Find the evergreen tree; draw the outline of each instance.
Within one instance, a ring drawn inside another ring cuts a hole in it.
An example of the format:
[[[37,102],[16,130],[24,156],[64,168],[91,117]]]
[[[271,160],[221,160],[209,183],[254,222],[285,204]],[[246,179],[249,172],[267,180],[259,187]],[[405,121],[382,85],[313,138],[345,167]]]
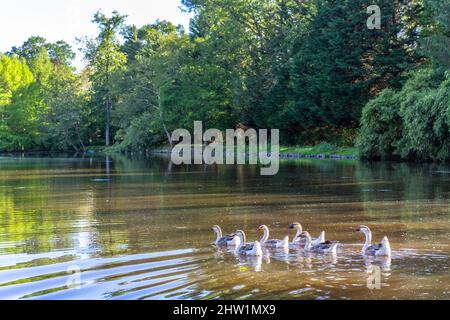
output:
[[[381,29],[370,30],[366,24],[368,17],[367,8],[372,2],[365,0],[317,0],[317,13],[313,18],[308,35],[297,42],[293,59],[292,78],[293,93],[290,103],[281,113],[292,129],[291,133],[297,136],[299,131],[320,126],[357,128],[362,108],[367,101],[386,87],[397,87],[401,85],[403,72],[414,65],[415,60],[411,53],[410,44],[414,42],[414,34],[403,33],[406,29],[403,17],[399,15],[404,5],[401,1],[379,1],[381,9]]]
[[[450,0],[425,0],[426,8],[431,12],[432,18],[431,25],[432,27],[425,30],[426,37],[423,39],[422,43],[425,54],[432,58],[434,62],[450,70]]]

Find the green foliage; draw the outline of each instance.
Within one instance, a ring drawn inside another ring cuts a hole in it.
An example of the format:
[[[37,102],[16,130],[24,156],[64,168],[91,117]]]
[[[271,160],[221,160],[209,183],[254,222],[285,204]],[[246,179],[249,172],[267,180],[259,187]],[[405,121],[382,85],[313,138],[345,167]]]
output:
[[[400,96],[391,89],[387,89],[374,99],[369,102],[362,111],[361,126],[356,142],[356,145],[363,157],[370,158],[386,159],[396,156],[396,145],[402,136],[402,120],[400,116]]]
[[[433,60],[437,65],[450,69],[450,50],[449,52],[450,44],[450,0],[425,0],[426,9],[430,11],[432,16],[430,24],[433,26],[425,31],[429,34],[421,41],[424,52],[433,59]]]
[[[116,140],[121,141],[112,148],[113,151],[125,152],[123,151],[147,151],[153,146],[157,146],[161,144],[164,138],[162,136],[163,128],[159,117],[150,111],[146,111],[132,119],[130,124],[124,129],[117,132]]]
[[[17,150],[24,148],[29,147],[33,138],[36,133],[34,125],[36,118],[36,101],[33,100],[36,98],[36,88],[33,84],[33,76],[31,72],[23,59],[1,55],[0,58],[0,150],[10,150],[18,148]]]
[[[78,75],[70,65],[75,53],[64,41],[49,44],[43,37],[32,37],[0,58],[0,150],[40,149],[85,151],[88,145],[112,144],[115,151],[148,150],[162,144],[171,144],[170,132],[180,127],[192,129],[194,121],[201,120],[205,127],[223,129],[236,127],[279,128],[283,144],[319,144],[314,152],[335,153],[340,145],[352,145],[359,122],[357,144],[363,157],[443,160],[448,159],[449,139],[448,73],[448,52],[450,0],[377,0],[382,12],[381,30],[369,30],[366,25],[369,0],[244,0],[182,0],[183,7],[194,14],[188,34],[180,27],[162,20],[140,27],[124,25],[126,17],[115,12],[109,17],[98,11],[91,20],[99,29],[94,39],[84,39],[82,51],[89,65]]]
[[[450,109],[450,79],[441,84],[438,88],[429,90],[422,91],[416,95],[416,99],[410,104],[402,103],[401,114],[403,120],[404,136],[399,144],[398,148],[403,158],[430,160],[450,160]]]
[[[1,137],[0,150],[20,151],[33,149],[40,134],[38,127],[41,112],[44,107],[38,84],[36,82],[15,91],[11,100],[11,103],[6,106],[3,116],[4,118],[4,125],[3,129],[7,132],[0,133]]]
[[[112,106],[115,101],[112,95],[112,80],[113,74],[123,68],[126,62],[126,55],[122,52],[117,33],[123,30],[126,16],[123,16],[114,11],[111,17],[108,17],[99,11],[94,16],[92,22],[96,24],[99,30],[98,36],[94,39],[84,39],[84,46],[83,50],[85,59],[88,63],[91,72],[92,92],[92,100],[97,108],[97,128],[104,128],[105,143],[107,147],[110,145],[110,114]],[[103,104],[105,112],[101,112]]]
[[[363,157],[370,158],[388,158],[399,157],[412,160],[450,160],[450,79],[438,70],[427,69],[416,72],[405,85],[403,89],[397,93],[390,90],[383,91],[380,96],[369,102],[364,109],[357,144]]]
[[[1,94],[0,151],[16,151],[42,149],[49,150],[55,150],[79,149],[88,133],[80,128],[85,127],[87,110],[85,100],[79,98],[80,92],[72,83],[76,82],[77,77],[73,75],[71,67],[51,59],[47,52],[45,47],[41,47],[35,51],[28,50],[30,56],[27,63],[16,54],[10,57],[4,56],[0,57],[0,82],[2,86]]]
[[[83,83],[81,79],[60,69],[56,76],[52,78],[52,84],[45,92],[45,100],[48,107],[42,118],[41,129],[45,135],[41,142],[47,149],[63,151],[68,150],[73,150],[77,152],[85,152],[88,141],[89,133],[91,122],[91,113],[88,107],[88,95],[82,88]]]
[[[9,57],[5,55],[0,55],[0,108],[5,105],[9,103],[14,91],[23,86],[30,84],[33,80],[33,76],[31,72],[23,59],[21,59],[14,57]]]
[[[308,128],[320,125],[329,125],[337,127],[358,127],[362,108],[369,99],[386,87],[399,87],[402,80],[402,72],[414,66],[414,59],[407,50],[407,44],[414,41],[414,34],[398,35],[407,26],[402,19],[396,16],[397,10],[404,10],[402,2],[389,0],[377,2],[381,9],[381,30],[369,30],[366,26],[367,15],[365,9],[373,2],[364,0],[347,0],[341,1],[323,0],[318,2],[317,13],[313,18],[308,35],[303,38],[299,38],[292,71],[294,97],[283,111],[286,120],[293,122],[297,128]]]
[[[46,39],[42,37],[37,36],[33,36],[28,39],[19,47],[13,47],[9,53],[11,55],[17,56],[31,62],[41,53],[43,49],[47,52],[50,58],[55,64],[59,64],[70,65],[71,61],[75,58],[75,54],[72,49],[70,45],[63,41],[58,41],[54,43],[48,43]]]

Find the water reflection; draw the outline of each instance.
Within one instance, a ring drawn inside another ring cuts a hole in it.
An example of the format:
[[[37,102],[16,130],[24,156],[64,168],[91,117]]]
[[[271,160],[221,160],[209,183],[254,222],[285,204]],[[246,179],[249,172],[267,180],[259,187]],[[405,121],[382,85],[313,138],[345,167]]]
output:
[[[380,299],[405,298],[450,299],[449,253],[450,237],[450,178],[448,166],[436,164],[412,165],[393,163],[364,163],[352,161],[332,161],[304,160],[283,162],[279,174],[274,177],[260,177],[257,166],[171,166],[167,158],[133,159],[122,157],[98,158],[0,158],[0,299],[229,299],[245,298],[260,299],[274,298],[299,299]],[[329,238],[338,240],[345,245],[333,256],[311,254],[292,249],[287,252],[267,251],[261,259],[239,257],[228,251],[220,252],[209,246],[212,240],[211,225],[220,224],[227,230],[250,229],[249,238],[257,238],[256,227],[265,223],[277,234],[286,234],[292,221],[299,221],[314,235],[325,229]],[[350,230],[361,224],[370,225],[378,239],[387,234],[395,251],[391,261],[363,257],[360,253],[362,238]],[[81,289],[67,288],[67,269],[77,265],[81,271]],[[381,290],[370,290],[367,286],[368,278],[378,267],[381,273]]]

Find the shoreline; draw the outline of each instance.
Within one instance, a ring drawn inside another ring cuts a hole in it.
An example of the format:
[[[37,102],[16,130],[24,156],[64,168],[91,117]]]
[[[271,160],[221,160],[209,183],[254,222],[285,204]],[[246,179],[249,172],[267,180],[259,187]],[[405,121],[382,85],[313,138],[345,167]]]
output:
[[[357,161],[361,160],[358,154],[358,150],[353,147],[337,147],[327,144],[322,144],[314,146],[281,146],[279,154],[281,159],[314,159],[323,160],[327,159],[332,160],[352,160]],[[39,156],[56,156],[60,155],[75,156],[79,155],[90,156],[105,156],[117,154],[136,155],[171,155],[171,149],[167,147],[156,148],[151,150],[136,152],[129,152],[119,153],[106,150],[100,146],[87,147],[86,154],[78,153],[78,154],[69,152],[35,151],[7,152],[0,152],[0,156],[34,155]],[[249,152],[245,152],[245,156],[249,157]]]
[[[353,154],[342,154],[330,152],[329,154],[323,153],[310,153],[310,154],[298,152],[292,152],[280,151],[280,159],[310,159],[327,160],[325,159],[334,160],[352,160],[357,161],[361,160],[357,155]],[[148,154],[152,154],[169,155],[172,150],[164,148],[165,149],[156,149],[148,152]],[[250,153],[245,153],[247,157]],[[284,147],[280,149],[287,148],[288,147]]]

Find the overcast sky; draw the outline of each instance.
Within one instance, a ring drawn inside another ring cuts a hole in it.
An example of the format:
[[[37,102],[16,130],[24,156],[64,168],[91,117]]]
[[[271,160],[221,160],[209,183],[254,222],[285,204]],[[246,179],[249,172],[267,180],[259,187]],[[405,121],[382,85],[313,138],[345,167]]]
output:
[[[75,37],[96,35],[96,26],[90,22],[94,13],[100,9],[109,16],[116,9],[119,13],[128,15],[127,24],[134,24],[138,26],[157,20],[167,20],[177,24],[183,24],[188,31],[190,15],[179,10],[181,0],[11,0],[9,1],[2,1],[0,13],[0,52],[9,51],[12,46],[20,46],[29,36],[36,35],[44,37],[50,42],[64,40],[76,48]],[[80,57],[78,56],[76,64],[80,65]]]

